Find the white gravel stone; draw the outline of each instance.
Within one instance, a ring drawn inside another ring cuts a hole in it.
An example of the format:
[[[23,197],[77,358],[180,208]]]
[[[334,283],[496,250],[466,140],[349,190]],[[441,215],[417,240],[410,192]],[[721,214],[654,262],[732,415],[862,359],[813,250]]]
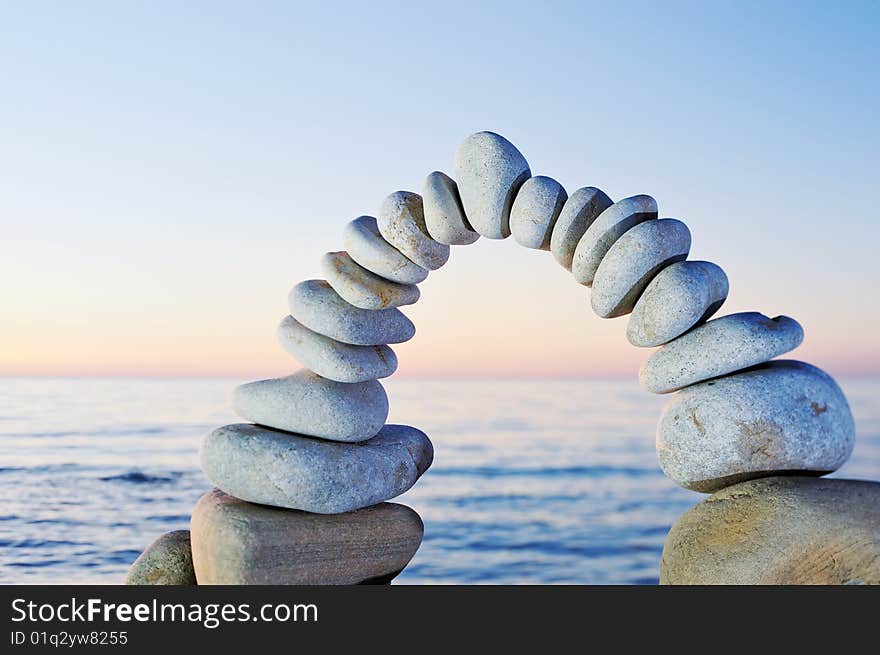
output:
[[[467,137],[455,152],[455,177],[467,219],[474,230],[483,236],[493,239],[504,239],[510,235],[509,218],[515,195],[520,187],[531,174],[528,164],[522,154],[506,138],[491,132],[480,132]]]
[[[308,280],[295,285],[288,297],[288,302],[292,316],[301,324],[313,331],[341,342],[354,345],[371,346],[393,343],[402,343],[412,338],[415,333],[415,326],[401,311],[395,308],[375,310],[360,309],[342,299],[325,280]]]
[[[729,287],[727,276],[719,266],[706,261],[685,261],[672,264],[661,271],[652,279],[637,302],[628,323],[627,336],[631,344],[641,347],[656,347],[673,340],[699,323],[708,319],[721,307],[728,295]]]
[[[588,228],[604,210],[611,206],[613,202],[605,193],[595,187],[586,187],[576,190],[566,201],[552,230],[550,246],[551,253],[558,263],[568,270],[571,270],[573,257],[578,243]]]
[[[510,216],[510,230],[516,242],[523,246],[534,249],[550,250],[551,235],[562,208],[567,198],[567,194],[562,185],[555,180],[545,176],[535,176],[526,180],[520,188],[513,203]]]
[[[347,224],[343,231],[343,244],[352,259],[359,265],[378,276],[402,284],[418,284],[427,278],[429,271],[417,265],[384,239],[380,233],[376,219],[370,216],[361,216]]]
[[[466,217],[456,183],[450,177],[439,171],[435,171],[428,175],[425,181],[422,192],[424,216],[427,229],[432,239],[444,244],[457,245],[468,245],[478,240],[480,235],[472,228]]]
[[[725,316],[712,320],[686,333],[657,350],[642,366],[639,375],[641,386],[652,393],[668,393],[696,383],[762,363],[790,351],[799,346],[803,339],[803,329],[797,321],[784,315],[771,319],[761,313],[745,312]]]
[[[362,346],[343,343],[308,329],[290,316],[286,316],[281,322],[277,331],[279,341],[283,348],[304,366],[325,378],[339,382],[354,383],[387,377],[393,374],[397,367],[397,357],[388,345]]]
[[[246,383],[237,387],[234,394],[234,410],[241,418],[272,428],[335,441],[356,442],[369,439],[379,432],[388,415],[388,398],[382,385],[376,380],[357,383],[344,383],[325,379],[311,371],[303,369],[289,376]]]
[[[400,495],[412,486],[433,461],[433,447],[427,436],[416,428],[400,425],[386,425],[373,439],[355,444],[336,443],[293,434],[287,434],[248,424],[235,424],[216,429],[206,437],[201,450],[201,467],[212,484],[228,494],[249,502],[322,514],[336,514],[370,506]]]
[[[426,225],[421,196],[412,192],[398,191],[386,197],[380,209],[377,220],[380,232],[387,242],[394,246],[409,259],[425,269],[436,270],[446,263],[450,255],[450,245],[437,242],[430,237]]]
[[[747,479],[794,472],[828,473],[840,467],[851,454],[855,436],[854,421],[844,395],[832,378],[819,369],[806,363],[788,360],[776,360],[737,374],[691,386],[675,395],[664,408],[657,431],[657,448],[660,465],[666,475],[681,486],[701,492],[710,492]]]
[[[594,312],[602,318],[611,318],[621,316],[631,312],[645,288],[657,273],[670,264],[686,259],[691,245],[691,235],[686,225],[675,219],[661,219],[640,223],[625,233],[614,243],[602,260],[596,272],[592,287],[591,302]]]
[[[657,203],[652,197],[645,195],[638,195],[621,200],[604,210],[587,229],[578,243],[573,256],[571,270],[577,282],[591,287],[595,275],[602,260],[615,241],[631,228],[640,223],[657,218]]]
[[[322,269],[330,285],[344,300],[358,308],[370,310],[386,309],[416,303],[420,296],[418,286],[393,282],[374,274],[356,263],[347,252],[332,252],[324,255],[322,259]]]

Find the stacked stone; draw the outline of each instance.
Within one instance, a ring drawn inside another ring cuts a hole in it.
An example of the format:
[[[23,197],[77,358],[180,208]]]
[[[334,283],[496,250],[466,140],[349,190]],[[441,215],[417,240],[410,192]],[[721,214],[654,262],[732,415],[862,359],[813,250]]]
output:
[[[277,333],[282,346],[306,368],[287,377],[248,383],[235,390],[235,410],[250,423],[222,427],[207,436],[201,455],[203,470],[218,488],[201,499],[192,519],[192,558],[199,583],[343,583],[390,579],[410,560],[421,540],[421,521],[408,508],[383,502],[408,490],[432,462],[433,449],[426,435],[410,426],[385,425],[389,401],[379,380],[394,373],[398,360],[389,345],[412,339],[416,329],[398,308],[419,300],[418,284],[448,261],[451,246],[511,236],[524,247],[546,250],[581,284],[591,288],[591,307],[603,319],[630,315],[626,337],[637,347],[659,347],[640,369],[640,383],[650,393],[676,393],[663,410],[656,438],[660,467],[678,485],[711,493],[742,481],[782,474],[822,475],[841,467],[854,446],[854,423],[844,395],[829,375],[806,363],[773,359],[799,346],[804,332],[795,319],[745,312],[709,320],[728,298],[728,277],[716,263],[689,260],[691,233],[679,219],[658,217],[657,202],[642,194],[614,202],[600,189],[585,186],[568,195],[560,183],[546,176],[533,176],[525,158],[509,141],[489,131],[468,136],[455,155],[455,180],[438,171],[427,176],[421,195],[400,191],[387,196],[376,217],[361,216],[344,227],[344,251],[325,254],[322,263],[325,280],[309,280],[296,285],[289,295],[290,315],[283,318]]]
[[[400,191],[387,196],[376,217],[360,216],[343,229],[345,251],[326,253],[321,261],[325,280],[307,280],[295,285],[288,297],[290,314],[283,318],[276,333],[282,347],[305,367],[290,376],[248,383],[235,389],[234,410],[250,423],[225,426],[207,436],[201,452],[202,469],[218,489],[201,498],[191,521],[194,570],[199,583],[267,584],[388,582],[410,561],[421,541],[423,527],[419,518],[410,508],[383,502],[408,490],[432,463],[434,449],[426,434],[408,425],[385,425],[390,404],[379,379],[392,375],[398,366],[392,345],[412,339],[416,329],[399,307],[417,302],[421,293],[416,285],[448,261],[450,246],[431,237],[425,217],[457,208],[454,182],[434,175],[426,183],[426,201],[418,194]],[[278,547],[293,542],[297,552]],[[464,239],[447,233],[452,242]]]

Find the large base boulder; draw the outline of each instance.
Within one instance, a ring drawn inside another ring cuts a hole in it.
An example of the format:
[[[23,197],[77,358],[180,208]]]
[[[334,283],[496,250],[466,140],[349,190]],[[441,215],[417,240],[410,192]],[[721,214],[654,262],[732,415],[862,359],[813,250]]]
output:
[[[880,584],[880,482],[793,477],[764,478],[740,483],[721,490],[685,513],[672,528],[666,540],[661,562],[660,583],[666,584]]]
[[[252,504],[233,497],[215,489],[202,497],[194,510],[191,523],[193,559],[198,584],[261,585],[326,585],[376,583],[387,583],[397,575],[413,557],[421,543],[424,528],[420,517],[414,510],[399,504],[385,503],[341,514],[324,515]]]

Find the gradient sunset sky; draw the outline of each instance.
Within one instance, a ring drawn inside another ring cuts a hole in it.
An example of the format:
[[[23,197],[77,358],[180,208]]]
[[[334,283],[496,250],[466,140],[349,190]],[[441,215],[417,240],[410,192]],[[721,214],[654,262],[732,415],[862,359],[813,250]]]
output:
[[[731,278],[731,296],[721,313],[749,310],[791,315],[805,326],[806,343],[793,354],[838,375],[880,375],[877,188],[880,169],[880,3],[774,3],[486,3],[398,3],[28,2],[0,3],[0,245],[0,375],[264,376],[292,372],[298,366],[276,344],[274,333],[293,283],[320,275],[321,254],[341,248],[341,227],[359,214],[374,214],[385,195],[399,189],[419,191],[425,175],[435,169],[451,173],[454,150],[465,136],[480,129],[500,132],[521,148],[535,174],[551,175],[568,189],[596,185],[616,199],[642,192],[657,197],[661,214],[685,220],[693,234],[692,258],[718,262]],[[632,348],[625,339],[626,318],[602,321],[591,313],[588,293],[546,253],[483,239],[473,246],[455,247],[450,262],[423,283],[421,302],[404,310],[418,326],[415,340],[396,347],[402,377],[576,377],[633,375],[650,351]]]

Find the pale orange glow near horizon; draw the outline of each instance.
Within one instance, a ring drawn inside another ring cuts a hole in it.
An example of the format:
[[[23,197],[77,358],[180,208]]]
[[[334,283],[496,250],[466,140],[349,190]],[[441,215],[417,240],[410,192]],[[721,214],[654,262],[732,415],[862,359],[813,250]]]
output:
[[[234,271],[219,265],[213,273],[206,263],[178,271],[176,285],[170,274],[124,271],[114,277],[99,269],[79,280],[81,287],[50,275],[30,281],[32,288],[23,304],[27,307],[0,327],[2,372],[4,376],[93,377],[228,377],[245,379],[289,374],[300,366],[275,343],[274,328],[286,312],[285,294],[295,281],[315,276],[321,249],[310,245],[311,254],[296,257],[292,272],[271,267],[250,272],[245,281]],[[400,362],[398,378],[601,378],[634,376],[651,349],[633,348],[625,339],[627,317],[606,321],[593,316],[589,306],[589,290],[579,285],[545,252],[526,251],[512,242],[483,242],[455,250],[450,263],[422,284],[423,297],[416,305],[402,308],[418,327],[414,340],[393,346]],[[844,341],[836,323],[827,319],[827,303],[816,306],[767,284],[749,290],[732,275],[732,294],[722,313],[749,310],[791,314],[805,325],[807,341],[789,356],[808,360],[836,375],[876,375],[876,360],[863,354],[871,351],[870,335],[853,331]],[[42,301],[54,286],[66,290],[50,303]]]

